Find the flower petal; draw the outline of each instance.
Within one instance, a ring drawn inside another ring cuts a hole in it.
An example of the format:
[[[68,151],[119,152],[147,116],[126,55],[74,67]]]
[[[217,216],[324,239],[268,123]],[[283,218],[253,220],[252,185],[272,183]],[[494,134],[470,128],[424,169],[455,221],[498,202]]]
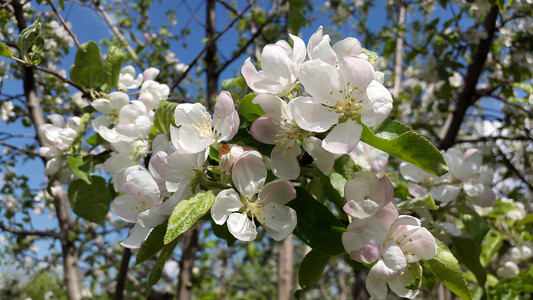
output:
[[[305,130],[316,132],[325,132],[338,122],[338,114],[332,111],[329,111],[328,107],[322,105],[318,99],[306,97],[298,97],[289,103],[289,106],[295,121],[299,127]]]
[[[309,94],[326,104],[325,100],[330,100],[333,104],[337,99],[332,98],[337,95],[332,95],[331,92],[337,92],[343,89],[345,85],[341,85],[341,78],[338,70],[333,66],[321,60],[310,60],[303,63],[300,70],[299,79]]]
[[[279,127],[276,123],[272,121],[270,117],[263,115],[255,120],[252,124],[250,128],[250,132],[253,137],[258,141],[262,143],[269,144],[274,144],[277,139],[276,134],[277,136]]]
[[[296,212],[291,208],[287,206],[270,202],[263,206],[264,209],[258,217],[258,221],[263,225],[267,232],[274,240],[279,241],[283,240],[285,238],[290,234],[291,234],[296,226],[297,221]]]
[[[258,196],[264,201],[275,203],[283,205],[294,199],[296,196],[296,192],[292,183],[288,180],[278,179],[280,180],[275,180],[266,185],[261,191]]]
[[[313,161],[318,168],[323,174],[328,175],[333,168],[335,160],[335,155],[332,153],[325,150],[322,146],[322,140],[315,137],[309,137],[304,139],[303,146],[305,150],[313,159]]]
[[[241,202],[239,194],[233,189],[227,189],[220,192],[217,196],[213,205],[210,210],[212,218],[216,224],[221,225],[225,223],[229,215],[233,212],[237,212],[244,204]]]
[[[139,224],[135,224],[133,228],[130,230],[130,234],[128,238],[123,242],[122,241],[121,245],[127,248],[134,249],[140,248],[146,239],[153,229],[154,228],[146,228],[142,226]]]
[[[297,156],[301,154],[301,150],[298,144],[294,144],[293,147],[285,147],[285,145],[275,146],[271,153],[271,157],[270,166],[275,176],[279,178],[286,179],[295,179],[299,176],[300,172],[300,167],[297,158]]]
[[[379,124],[385,120],[391,111],[393,106],[393,99],[391,93],[381,84],[378,81],[372,80],[366,89],[366,97],[363,98],[363,107],[360,111],[361,117],[361,122],[368,126],[373,126]]]
[[[233,213],[228,216],[227,223],[228,229],[233,236],[238,239],[244,241],[251,241],[255,239],[257,235],[257,232],[255,226],[251,220],[250,220],[246,214],[238,213]]]
[[[252,198],[263,186],[267,175],[267,171],[261,155],[256,151],[248,151],[235,160],[232,174],[232,178],[236,188],[241,194]]]
[[[338,58],[342,58],[346,55],[357,55],[361,54],[362,48],[361,49],[361,44],[357,39],[352,37],[348,37],[336,43],[332,46],[333,51],[335,52]]]
[[[389,287],[394,293],[400,297],[412,299],[418,294],[419,290],[412,290],[405,287],[412,283],[415,279],[411,271],[407,270],[388,283]]]
[[[355,121],[347,120],[346,122],[338,124],[336,126],[325,138],[322,143],[322,147],[328,151],[337,154],[345,154],[351,152],[356,146],[360,139],[363,127]]]

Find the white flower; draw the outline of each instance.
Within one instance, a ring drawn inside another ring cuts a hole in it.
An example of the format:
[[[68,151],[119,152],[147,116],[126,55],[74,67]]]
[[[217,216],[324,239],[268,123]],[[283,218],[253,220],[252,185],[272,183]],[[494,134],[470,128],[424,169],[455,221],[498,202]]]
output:
[[[139,87],[143,81],[143,76],[144,75],[140,74],[135,78],[136,71],[134,67],[130,65],[126,65],[121,71],[119,75],[118,88],[126,90],[131,89],[135,89]]]
[[[129,97],[126,93],[118,91],[119,92],[113,92],[108,95],[109,99],[103,98],[97,99],[92,102],[91,105],[96,110],[102,114],[111,115],[118,117],[120,111],[123,107],[129,103]]]
[[[209,114],[204,106],[198,103],[191,104],[189,103],[177,105],[174,115],[176,124],[179,128],[170,126],[172,144],[178,149],[185,153],[195,153],[202,152],[215,142],[227,141],[234,137],[237,132],[239,124],[239,116],[235,109],[234,103],[230,93],[223,90],[219,95],[215,105],[213,117]]]
[[[497,273],[498,277],[503,278],[515,277],[516,276],[520,273],[520,269],[519,268],[514,262],[510,261],[506,261],[503,266],[497,269]]]
[[[296,212],[291,208],[284,205],[296,197],[296,193],[291,182],[284,180],[276,180],[263,187],[267,174],[266,168],[263,162],[262,157],[257,151],[247,151],[234,162],[232,177],[236,190],[232,188],[221,191],[217,196],[211,210],[211,215],[215,223],[219,225],[226,223],[231,234],[240,240],[247,241],[255,240],[257,233],[254,221],[257,220],[274,239],[279,241],[288,236],[294,229],[296,225]]]
[[[394,190],[390,180],[385,176],[378,179],[375,174],[367,171],[360,171],[355,173],[352,179],[346,182],[344,190],[344,194],[347,202],[343,209],[347,214],[354,218],[361,219],[365,219],[371,217],[379,211],[383,207],[393,200]]]
[[[336,154],[345,154],[351,152],[359,141],[363,128],[357,120],[368,126],[377,125],[385,119],[392,109],[392,97],[389,91],[375,79],[374,70],[369,62],[352,55],[347,55],[339,59],[339,69],[319,59],[307,61],[301,67],[299,78],[305,89],[312,97],[301,96],[291,101],[295,107],[292,111],[295,122],[303,129],[315,132],[327,132],[332,126],[336,125],[327,135],[321,144],[325,149]]]
[[[199,152],[193,154],[183,153],[179,151],[168,153],[164,151],[159,151],[153,155],[150,161],[149,168],[154,177],[165,181],[166,187],[168,191],[173,192],[184,189],[184,188],[189,186],[191,180],[195,177],[198,170],[202,170],[205,164],[208,152],[208,151]],[[190,192],[190,187],[186,189]]]
[[[253,137],[257,140],[263,143],[276,145],[272,151],[270,167],[275,175],[280,178],[287,179],[296,179],[300,173],[300,167],[296,157],[302,153],[298,142],[301,141],[305,150],[313,157],[316,165],[326,175],[330,173],[334,163],[334,156],[321,147],[321,141],[317,138],[308,136],[308,132],[303,130],[294,122],[291,111],[292,108],[291,101],[288,106],[285,101],[273,95],[265,94],[260,94],[253,99],[253,103],[259,104],[266,114],[258,118],[251,126],[250,131]]]
[[[298,36],[289,35],[294,42],[294,48],[291,48],[287,42],[283,40],[279,41],[275,44],[270,44],[264,47],[261,56],[261,63],[262,71],[258,72],[251,62],[249,57],[245,62],[241,71],[249,87],[257,93],[265,93],[283,96],[288,94],[292,89],[297,79],[301,64],[305,61],[306,52],[304,43]]]
[[[361,54],[361,44],[357,39],[350,37],[338,42],[334,45],[330,47],[330,39],[329,35],[323,35],[323,28],[321,25],[316,32],[310,37],[307,47],[307,53],[310,59],[319,59],[335,67],[338,61],[338,60],[346,55],[353,55],[357,56]]]
[[[379,176],[384,174],[386,170],[389,154],[371,146],[363,142],[359,142],[353,151],[348,154],[352,159],[361,169],[366,171],[370,171]]]
[[[125,105],[120,109],[118,121],[113,128],[107,128],[108,124],[106,119],[96,118],[92,123],[95,130],[97,132],[106,140],[111,143],[118,143],[123,142],[130,143],[139,138],[143,139],[148,137],[152,125],[152,121],[144,104],[140,101],[134,100],[129,104]]]
[[[14,116],[14,106],[12,102],[10,101],[4,101],[0,107],[0,119],[5,122],[11,117]]]
[[[145,80],[141,87],[140,94],[138,100],[145,104],[148,110],[155,110],[159,105],[160,101],[165,99],[169,96],[170,92],[170,88],[165,84],[161,84],[155,81],[151,80]],[[147,72],[151,70],[149,69],[144,73],[149,73],[149,77],[155,77],[155,71]]]

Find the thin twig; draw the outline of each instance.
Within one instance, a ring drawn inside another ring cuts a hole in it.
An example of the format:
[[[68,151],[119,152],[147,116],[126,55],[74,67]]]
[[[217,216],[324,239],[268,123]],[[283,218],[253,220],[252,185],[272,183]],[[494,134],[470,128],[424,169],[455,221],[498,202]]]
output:
[[[455,143],[473,143],[480,142],[493,141],[500,140],[519,141],[529,141],[533,140],[533,137],[527,136],[485,136],[481,137],[471,136],[467,136],[460,138],[456,139]]]
[[[81,46],[80,45],[76,35],[72,32],[59,12],[55,7],[52,1],[48,0],[47,0],[48,4],[49,4],[56,15],[59,19],[63,26],[65,28],[72,38],[77,47]]]
[[[80,86],[68,79],[64,77],[58,73],[54,71],[43,68],[38,66],[34,66],[34,68],[41,71],[52,75],[64,82],[72,86],[80,91],[84,96],[85,97],[90,99],[92,96],[85,90]]]
[[[199,60],[211,45],[214,43],[232,27],[236,22],[242,18],[244,14],[253,4],[256,0],[252,0],[246,7],[229,23],[227,27],[218,34],[214,39],[209,41],[202,50],[196,57],[189,65],[188,67],[174,83],[170,89],[171,93],[184,79],[192,68]]]
[[[108,14],[103,7],[96,2],[95,3],[94,1],[95,7],[102,15],[104,19],[110,28],[113,32],[121,41],[132,58],[139,67],[143,70],[146,68],[141,64],[141,63],[134,49],[131,47],[126,39],[118,29],[113,23],[110,18]]]
[[[527,179],[514,165],[506,156],[501,147],[497,146],[496,146],[504,162],[509,169],[526,185],[531,192],[533,192],[533,186]]]
[[[40,155],[25,148],[20,147],[8,144],[1,140],[0,141],[0,145],[11,149],[16,150],[22,153],[29,154],[27,155],[33,156],[40,157]]]
[[[51,237],[56,239],[60,238],[59,234],[51,231],[47,231],[29,230],[19,229],[8,227],[1,223],[0,224],[0,229],[4,231],[23,236],[32,236],[47,237]]]

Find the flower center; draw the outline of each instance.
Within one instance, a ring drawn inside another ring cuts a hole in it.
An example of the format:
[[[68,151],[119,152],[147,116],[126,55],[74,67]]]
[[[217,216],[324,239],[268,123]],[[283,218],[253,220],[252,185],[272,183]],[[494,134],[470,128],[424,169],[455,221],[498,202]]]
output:
[[[333,101],[325,100],[326,104],[330,107],[329,111],[338,113],[342,119],[350,119],[355,120],[358,116],[358,112],[362,107],[362,98],[364,94],[363,90],[356,86],[352,87],[350,82],[348,82],[343,90],[336,91],[330,91],[330,95],[335,99],[338,99],[334,103],[330,103]]]
[[[215,140],[217,141],[220,136],[216,129],[213,128],[212,119],[210,115],[205,115],[201,116],[201,122],[190,124],[200,130],[201,134],[202,134]],[[219,116],[218,121],[219,122],[223,121],[222,120]]]
[[[263,199],[258,196],[255,200],[248,200],[248,196],[244,196],[245,203],[245,207],[246,207],[243,213],[244,214],[250,213],[253,222],[254,218],[255,217],[261,225],[265,224],[266,217],[262,215],[263,210],[264,212],[265,207],[264,207],[266,203],[269,203],[265,200],[267,200],[271,194],[270,191]],[[257,192],[261,193],[261,189]]]
[[[278,125],[278,129],[273,137],[275,138],[275,143],[277,147],[284,147],[286,151],[291,150],[294,146],[297,140],[301,139],[305,136],[305,131],[294,124],[288,122],[288,120],[281,115],[281,121],[275,123]],[[275,122],[271,117],[270,120]]]

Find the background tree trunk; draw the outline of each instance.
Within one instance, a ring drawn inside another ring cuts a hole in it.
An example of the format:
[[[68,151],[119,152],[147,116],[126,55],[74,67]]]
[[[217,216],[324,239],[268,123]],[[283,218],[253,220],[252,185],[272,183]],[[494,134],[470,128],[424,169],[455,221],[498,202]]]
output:
[[[279,254],[278,277],[278,299],[281,300],[291,299],[293,291],[293,284],[294,264],[293,260],[294,248],[294,236],[291,234],[286,238],[282,241],[279,247]]]

